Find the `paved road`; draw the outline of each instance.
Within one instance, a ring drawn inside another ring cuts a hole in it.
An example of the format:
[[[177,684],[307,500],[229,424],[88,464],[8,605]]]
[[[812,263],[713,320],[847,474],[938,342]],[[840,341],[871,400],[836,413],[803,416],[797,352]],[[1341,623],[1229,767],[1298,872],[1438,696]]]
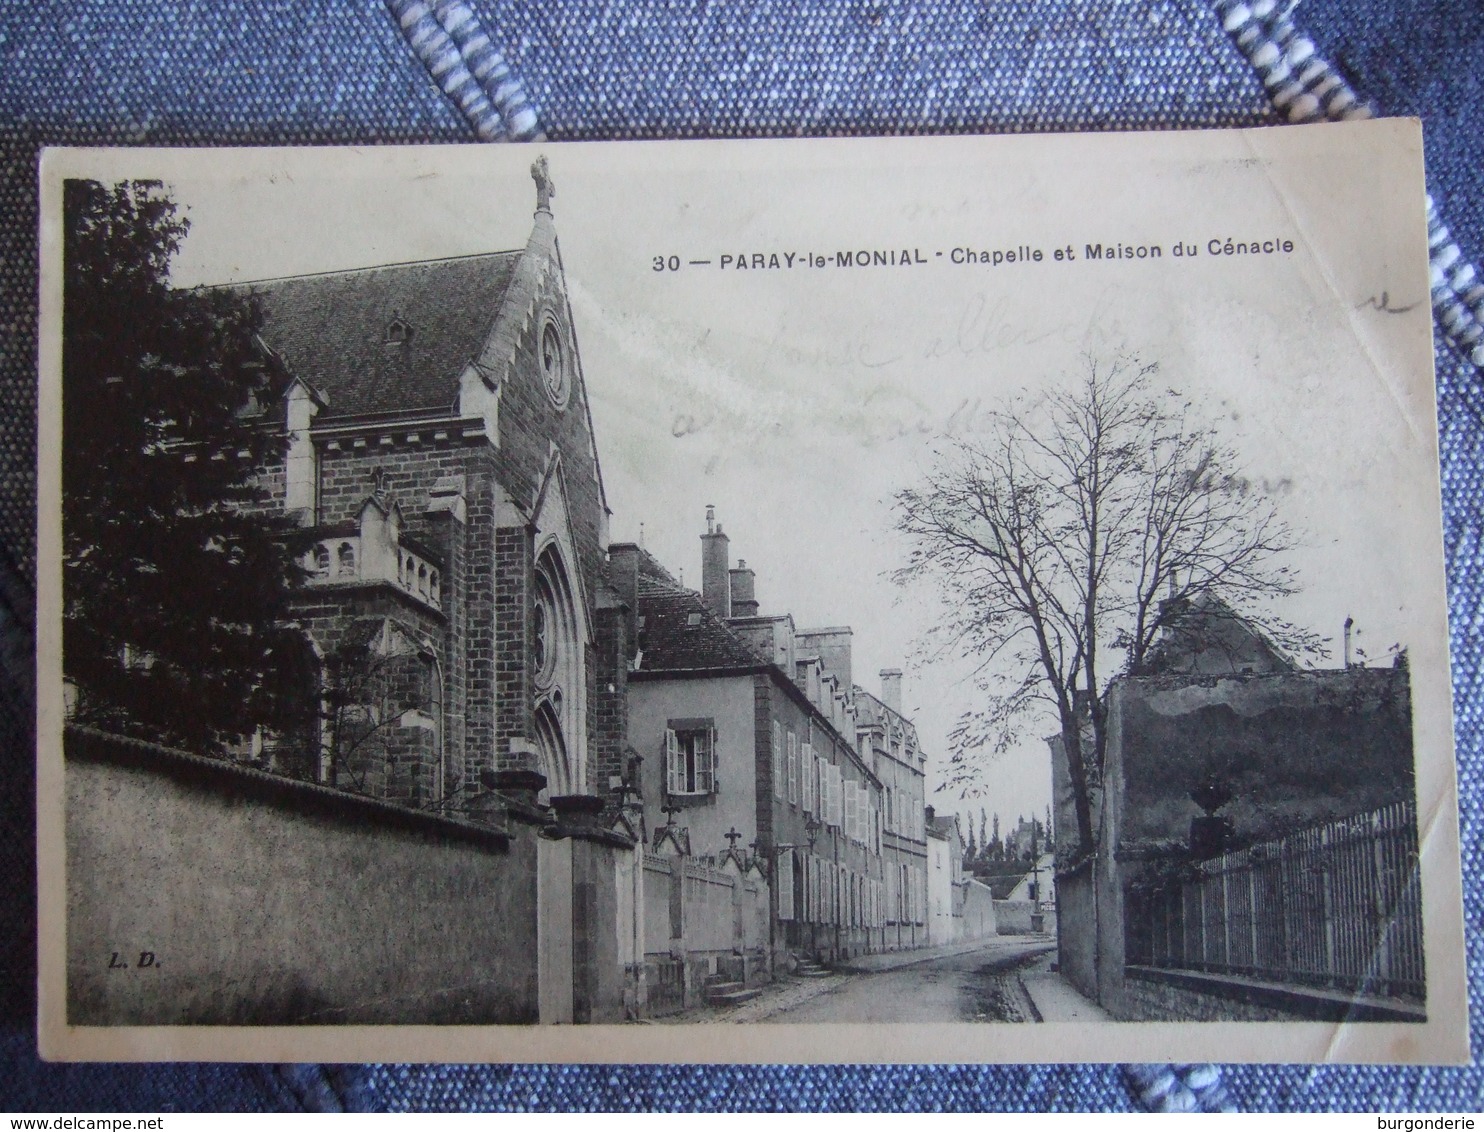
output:
[[[891,970],[835,976],[824,991],[795,1004],[779,1003],[780,1009],[769,1010],[758,1020],[783,1023],[847,1022],[909,1023],[995,1021],[1035,1021],[1032,1009],[1014,974],[1019,968],[1030,965],[1054,946],[1045,940],[991,940],[983,949],[942,957]]]

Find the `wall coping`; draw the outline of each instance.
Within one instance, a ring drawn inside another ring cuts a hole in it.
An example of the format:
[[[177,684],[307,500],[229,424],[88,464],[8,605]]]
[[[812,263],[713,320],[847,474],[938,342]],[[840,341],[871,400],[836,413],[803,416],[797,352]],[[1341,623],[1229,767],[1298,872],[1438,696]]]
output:
[[[259,769],[69,722],[64,728],[64,759],[127,766],[159,773],[188,784],[257,799],[289,811],[329,817],[360,826],[371,824],[460,841],[502,854],[509,851],[510,835],[505,831],[429,811],[424,811],[318,784],[280,776]]]
[[[1128,965],[1124,972],[1126,978],[1157,983],[1295,1014],[1307,1019],[1325,1021],[1426,1022],[1426,1006],[1376,996],[1354,995],[1341,991],[1279,983],[1239,976]]]
[[[566,839],[610,846],[615,848],[631,850],[637,843],[624,834],[597,826],[565,823],[559,821],[543,828],[541,835],[552,840],[561,840]]]

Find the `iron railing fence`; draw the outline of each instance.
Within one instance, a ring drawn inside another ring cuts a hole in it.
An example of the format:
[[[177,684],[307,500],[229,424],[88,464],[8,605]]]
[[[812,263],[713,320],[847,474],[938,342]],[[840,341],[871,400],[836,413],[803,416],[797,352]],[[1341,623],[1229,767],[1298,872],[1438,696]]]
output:
[[[1149,887],[1132,886],[1129,893],[1125,954],[1127,963],[1163,968],[1205,971],[1344,990],[1352,993],[1423,999],[1425,982],[1416,804],[1406,801],[1301,831],[1193,865],[1196,875]]]

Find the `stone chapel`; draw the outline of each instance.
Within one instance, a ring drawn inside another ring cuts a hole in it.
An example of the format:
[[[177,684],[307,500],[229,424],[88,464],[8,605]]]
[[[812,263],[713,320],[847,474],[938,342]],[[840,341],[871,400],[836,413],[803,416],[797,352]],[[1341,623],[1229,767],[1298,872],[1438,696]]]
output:
[[[522,249],[277,279],[242,285],[263,304],[263,355],[283,395],[263,408],[265,422],[284,431],[284,464],[265,472],[272,505],[295,515],[310,544],[303,561],[309,574],[297,612],[324,708],[301,735],[260,737],[252,755],[274,769],[417,808],[475,815],[481,795],[494,785],[536,780],[504,772],[538,772],[546,780],[541,798],[605,793],[622,770],[625,658],[623,619],[605,579],[608,512],[551,204],[554,190],[543,156],[532,168],[537,200],[529,239]]]

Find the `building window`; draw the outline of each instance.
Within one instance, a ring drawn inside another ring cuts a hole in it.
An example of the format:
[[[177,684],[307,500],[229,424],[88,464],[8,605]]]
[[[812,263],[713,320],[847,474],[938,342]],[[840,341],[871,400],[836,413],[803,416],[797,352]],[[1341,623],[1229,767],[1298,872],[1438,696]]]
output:
[[[711,720],[672,720],[666,732],[666,752],[667,792],[672,795],[706,795],[716,792],[716,734]]]
[[[795,918],[795,870],[793,849],[787,848],[780,851],[777,857],[777,867],[774,886],[777,894],[777,902],[778,916],[780,920],[790,921]]]
[[[547,729],[536,734],[542,761],[541,772],[546,775],[551,795],[579,792],[585,781],[585,769],[581,764],[581,745],[568,739],[584,735],[584,653],[574,597],[568,574],[558,549],[553,543],[537,557],[532,598],[528,608],[529,660],[536,706],[548,708]],[[415,587],[418,578],[412,574],[408,582]]]
[[[539,360],[546,391],[552,402],[558,409],[566,407],[570,391],[570,376],[563,336],[555,318],[548,316],[542,326],[539,345]]]
[[[414,332],[413,327],[398,315],[389,322],[385,330],[384,343],[388,345],[395,345],[399,346],[407,344],[412,339]]]

